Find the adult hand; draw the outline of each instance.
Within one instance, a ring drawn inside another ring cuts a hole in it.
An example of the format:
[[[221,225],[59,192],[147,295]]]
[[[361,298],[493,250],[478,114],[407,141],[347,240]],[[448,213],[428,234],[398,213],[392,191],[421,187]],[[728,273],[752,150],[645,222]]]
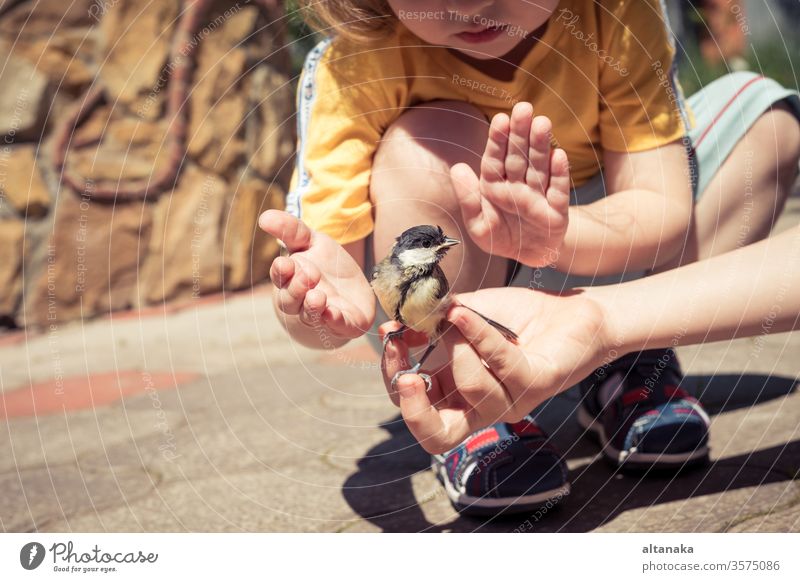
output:
[[[447,319],[456,326],[446,332],[442,340],[449,357],[447,366],[432,372],[432,389],[427,393],[424,379],[414,374],[402,375],[396,383],[397,393],[392,392],[391,379],[397,371],[410,368],[407,345],[400,338],[388,343],[382,364],[385,384],[411,432],[428,453],[441,453],[456,446],[472,433],[497,422],[516,422],[549,397],[567,389],[587,376],[607,358],[609,342],[603,309],[582,290],[561,295],[521,288],[499,288],[482,290],[457,296],[460,302],[512,328],[519,336],[518,345],[510,342],[471,310],[456,306],[451,309]],[[385,332],[391,330],[396,324],[392,321],[381,328]]]

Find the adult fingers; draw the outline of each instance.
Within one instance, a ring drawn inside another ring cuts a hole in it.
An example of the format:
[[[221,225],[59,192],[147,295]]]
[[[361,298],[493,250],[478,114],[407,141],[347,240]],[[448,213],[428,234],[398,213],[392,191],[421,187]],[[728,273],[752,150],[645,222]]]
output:
[[[464,412],[460,410],[438,410],[431,402],[425,381],[419,375],[413,374],[401,375],[397,383],[401,413],[406,424],[412,434],[426,451],[433,454],[442,453],[452,448],[469,435],[471,431]]]
[[[407,370],[411,368],[408,346],[402,338],[395,338],[387,343],[382,355],[381,364],[381,370],[385,387],[390,398],[395,405],[399,407],[399,395],[395,386],[392,385],[392,380],[397,373],[403,370]]]
[[[470,343],[477,353],[487,364],[496,378],[506,387],[510,401],[517,405],[518,400],[534,385],[535,379],[526,356],[520,347],[509,341],[497,330],[483,320],[480,316],[466,308],[458,306],[453,308],[448,315],[448,320],[455,325],[464,337]]]
[[[471,345],[457,329],[451,329],[444,335],[443,341],[448,351],[452,369],[453,383],[458,393],[470,407],[477,411],[482,418],[489,419],[490,423],[500,421],[513,409],[514,405],[505,388],[498,380],[486,367]]]
[[[403,325],[397,321],[393,320],[389,320],[379,325],[378,330],[379,337],[382,341],[389,332],[399,330]]]

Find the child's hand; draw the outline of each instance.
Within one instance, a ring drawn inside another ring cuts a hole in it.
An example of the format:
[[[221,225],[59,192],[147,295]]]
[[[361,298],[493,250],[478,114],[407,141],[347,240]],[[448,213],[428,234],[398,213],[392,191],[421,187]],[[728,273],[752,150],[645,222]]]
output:
[[[468,164],[460,163],[451,167],[451,179],[460,204],[465,224],[472,239],[484,252],[513,259],[534,267],[544,266],[555,262],[567,229],[570,188],[569,168],[566,153],[561,149],[550,150],[551,121],[543,116],[533,117],[533,107],[528,103],[522,102],[515,105],[510,118],[504,114],[495,115],[491,123],[486,147],[481,163],[481,175],[479,179]]]
[[[326,235],[312,230],[301,221],[285,212],[276,210],[268,210],[259,217],[259,225],[263,230],[283,241],[290,253],[289,257],[277,257],[270,268],[270,277],[277,289],[276,305],[279,310],[288,316],[298,316],[300,323],[309,328],[321,331],[318,343],[325,347],[325,329],[335,338],[352,339],[363,335],[372,325],[375,315],[375,299],[371,288],[358,264],[343,247]]]

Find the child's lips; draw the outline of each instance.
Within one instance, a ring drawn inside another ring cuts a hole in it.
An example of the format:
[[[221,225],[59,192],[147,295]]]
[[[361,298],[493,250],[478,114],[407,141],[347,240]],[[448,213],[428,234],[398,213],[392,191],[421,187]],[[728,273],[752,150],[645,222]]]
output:
[[[470,43],[480,43],[492,41],[501,35],[506,30],[506,25],[496,25],[498,26],[487,27],[474,32],[463,32],[456,35],[459,38]]]

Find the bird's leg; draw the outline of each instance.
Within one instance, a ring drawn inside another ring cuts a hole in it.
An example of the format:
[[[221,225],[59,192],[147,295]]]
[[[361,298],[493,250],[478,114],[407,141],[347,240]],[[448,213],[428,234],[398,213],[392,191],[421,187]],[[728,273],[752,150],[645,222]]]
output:
[[[425,361],[430,355],[433,351],[437,345],[437,342],[430,342],[425,351],[418,361],[414,369],[417,370],[423,365]]]
[[[437,342],[430,342],[425,351],[414,366],[411,369],[398,371],[392,379],[391,383],[393,390],[400,376],[407,374],[417,374],[423,378],[427,386],[426,391],[430,391],[432,387],[432,382],[430,376],[427,374],[419,372],[426,359],[429,357],[437,345]]]

